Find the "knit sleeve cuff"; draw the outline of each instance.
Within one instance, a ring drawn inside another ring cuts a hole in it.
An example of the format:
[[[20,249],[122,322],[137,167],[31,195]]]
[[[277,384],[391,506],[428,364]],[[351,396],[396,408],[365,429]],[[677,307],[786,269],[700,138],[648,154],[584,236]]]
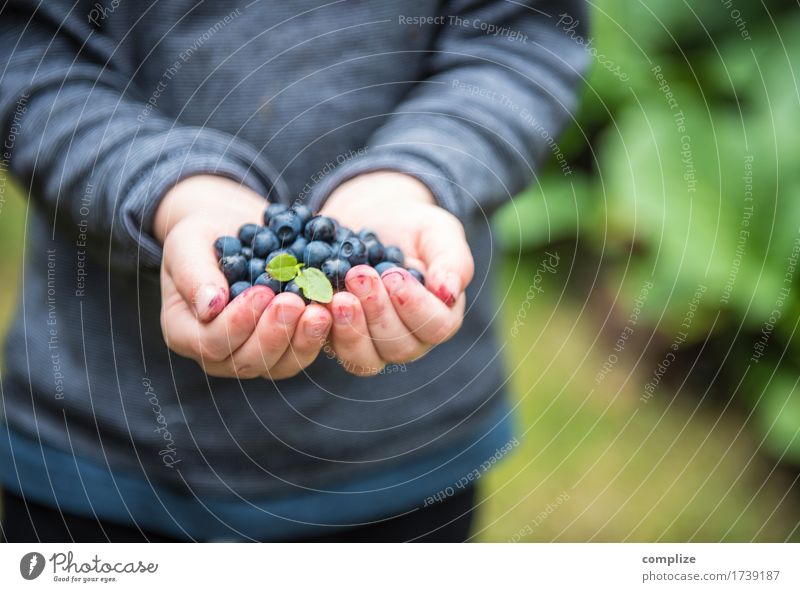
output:
[[[312,192],[309,201],[312,211],[318,211],[336,188],[345,182],[359,175],[379,171],[390,171],[404,173],[417,179],[428,187],[438,205],[446,209],[458,217],[463,217],[464,211],[458,188],[447,171],[440,165],[423,156],[418,155],[403,149],[387,147],[366,150],[366,154],[355,157],[345,162],[321,179]]]
[[[171,130],[167,136],[158,136],[140,140],[136,149],[141,154],[154,155],[139,166],[137,170],[120,173],[117,178],[121,203],[119,218],[126,255],[134,259],[140,268],[157,268],[161,263],[162,247],[152,234],[156,211],[164,195],[180,181],[192,176],[210,174],[226,177],[243,185],[272,201],[281,200],[286,191],[277,173],[269,163],[265,161],[254,147],[231,136],[214,130],[191,128]]]

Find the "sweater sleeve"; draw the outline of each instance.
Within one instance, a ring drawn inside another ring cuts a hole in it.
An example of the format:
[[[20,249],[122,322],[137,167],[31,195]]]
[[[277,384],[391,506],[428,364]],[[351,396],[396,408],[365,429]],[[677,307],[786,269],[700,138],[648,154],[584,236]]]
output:
[[[370,139],[363,155],[346,162],[320,181],[312,196],[312,207],[319,208],[338,185],[357,175],[378,170],[392,170],[410,174],[428,185],[440,205],[463,219],[479,210],[492,211],[532,181],[537,165],[557,148],[554,139],[569,120],[577,105],[577,86],[587,61],[585,4],[583,0],[554,0],[529,2],[456,0],[446,2],[438,17],[441,28],[429,58],[428,72]]]
[[[4,136],[2,155],[5,166],[57,223],[80,224],[95,241],[108,247],[114,264],[131,267],[158,267],[162,248],[151,235],[153,219],[161,197],[178,181],[194,174],[211,173],[229,177],[266,196],[282,190],[272,182],[278,177],[254,147],[231,135],[210,129],[184,126],[148,107],[147,102],[131,84],[131,75],[115,55],[113,43],[88,22],[89,2],[66,0],[12,0],[4,4],[0,21],[0,43],[4,48],[0,60],[0,127]]]

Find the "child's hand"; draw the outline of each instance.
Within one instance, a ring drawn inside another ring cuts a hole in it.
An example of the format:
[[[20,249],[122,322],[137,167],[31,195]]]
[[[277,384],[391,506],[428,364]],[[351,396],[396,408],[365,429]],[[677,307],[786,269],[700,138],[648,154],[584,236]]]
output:
[[[154,235],[165,245],[161,269],[162,303],[161,326],[166,343],[175,352],[198,362],[209,375],[223,377],[254,378],[261,376],[277,379],[290,377],[300,372],[316,358],[327,336],[332,316],[325,307],[315,304],[306,307],[297,295],[286,293],[276,295],[266,286],[253,286],[229,304],[227,282],[218,267],[212,245],[219,235],[235,235],[242,224],[260,221],[266,203],[257,194],[225,178],[213,176],[195,176],[179,183],[164,197],[156,213]]]
[[[398,245],[406,254],[406,266],[419,268],[426,276],[426,288],[416,281],[404,269],[388,270],[381,277],[370,266],[355,266],[346,276],[347,292],[338,292],[329,306],[334,320],[331,335],[332,345],[344,368],[354,374],[367,375],[378,373],[386,363],[402,363],[421,357],[431,346],[447,340],[460,328],[465,310],[464,290],[473,277],[474,265],[461,223],[447,211],[435,205],[432,195],[425,185],[409,175],[390,172],[378,172],[358,176],[337,188],[321,211],[356,231],[365,228],[375,231],[383,245]]]

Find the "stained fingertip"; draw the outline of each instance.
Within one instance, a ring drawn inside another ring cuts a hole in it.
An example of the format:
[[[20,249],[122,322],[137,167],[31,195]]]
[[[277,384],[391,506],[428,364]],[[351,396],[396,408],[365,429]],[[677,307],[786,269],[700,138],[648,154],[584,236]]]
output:
[[[434,294],[444,303],[449,306],[453,306],[455,302],[456,298],[453,294],[446,286],[443,285],[434,291]]]
[[[204,322],[208,322],[214,319],[221,313],[228,301],[228,289],[210,284],[206,284],[199,287],[195,294],[193,304],[196,316],[200,320]]]
[[[336,323],[342,325],[348,325],[352,324],[354,317],[354,307],[348,303],[344,303],[342,304],[338,304],[333,307],[333,316]]]
[[[455,303],[462,291],[462,285],[461,280],[458,275],[452,272],[446,272],[443,277],[441,275],[433,280],[430,284],[430,289],[434,295],[447,305],[452,307]]]
[[[303,314],[309,318],[325,318],[330,322],[331,314],[328,308],[324,304],[313,302],[307,306]]]
[[[271,320],[281,325],[290,326],[296,323],[304,310],[305,306],[301,298],[295,294],[284,293],[274,298],[269,305]]]
[[[304,324],[304,333],[308,339],[316,341],[322,340],[328,333],[331,323],[331,317],[327,314],[315,314],[308,319]]]
[[[250,298],[250,302],[253,312],[260,315],[266,308],[275,296],[274,292],[269,288],[265,286],[253,286],[245,291],[242,295]]]
[[[400,267],[393,267],[383,272],[381,278],[388,287],[393,288],[401,288],[406,275],[408,275],[407,271]]]
[[[340,292],[335,295],[329,306],[335,323],[339,325],[348,325],[352,324],[355,318],[356,310],[356,306],[359,305],[359,301],[354,295],[347,292]]]
[[[346,276],[345,281],[348,290],[360,298],[367,298],[374,290],[377,279],[377,274],[372,267],[364,265],[358,265],[351,269]]]
[[[404,268],[391,268],[383,273],[381,277],[384,284],[391,297],[395,299],[400,305],[406,304],[406,291],[410,282],[418,283]]]

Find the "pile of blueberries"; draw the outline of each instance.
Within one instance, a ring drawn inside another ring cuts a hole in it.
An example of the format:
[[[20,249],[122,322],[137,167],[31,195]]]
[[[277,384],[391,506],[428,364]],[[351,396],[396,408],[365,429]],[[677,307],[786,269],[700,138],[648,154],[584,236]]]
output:
[[[326,216],[314,216],[307,206],[298,203],[291,207],[273,202],[266,209],[263,217],[264,225],[246,224],[239,229],[238,237],[224,236],[217,239],[214,246],[222,271],[230,286],[230,299],[234,298],[253,285],[264,285],[276,292],[292,292],[309,302],[294,281],[280,282],[267,273],[267,266],[272,259],[281,254],[289,254],[305,266],[320,269],[335,290],[343,290],[345,277],[352,266],[365,264],[372,265],[380,275],[389,268],[404,266],[404,253],[397,246],[384,246],[373,231],[363,230],[357,233]],[[408,268],[410,274],[424,285],[424,277],[419,270]]]

